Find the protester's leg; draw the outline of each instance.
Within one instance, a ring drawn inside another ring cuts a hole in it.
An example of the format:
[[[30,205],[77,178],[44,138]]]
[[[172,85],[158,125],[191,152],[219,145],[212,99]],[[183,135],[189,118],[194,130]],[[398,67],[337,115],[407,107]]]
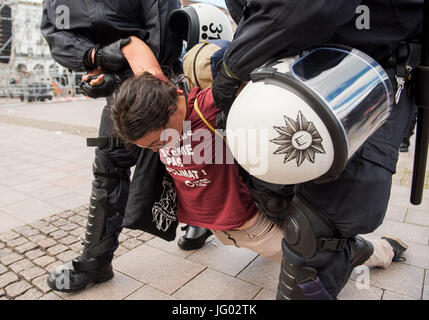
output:
[[[261,255],[267,259],[275,262],[280,263],[282,258],[281,243],[283,237],[283,233],[281,226],[271,221],[265,217],[265,215],[258,212],[254,218],[254,222],[245,229],[239,230],[235,229],[224,231],[218,231],[212,230],[213,234],[223,243],[226,245],[233,245],[240,248],[247,248]]]
[[[382,239],[378,239],[376,240],[370,241],[374,248],[374,251],[370,258],[364,264],[365,266],[370,267],[377,267],[388,268],[391,264],[393,262],[394,252],[392,247],[386,240]]]

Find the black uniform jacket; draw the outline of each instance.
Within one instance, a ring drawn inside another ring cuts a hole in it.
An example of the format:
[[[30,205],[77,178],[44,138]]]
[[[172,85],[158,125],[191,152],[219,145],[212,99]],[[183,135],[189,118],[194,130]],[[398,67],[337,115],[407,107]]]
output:
[[[88,50],[98,45],[102,46],[132,35],[137,36],[149,46],[162,65],[171,65],[177,61],[182,49],[181,40],[167,29],[167,17],[169,12],[181,6],[178,0],[54,0],[44,0],[43,5],[43,15],[41,27],[42,33],[47,41],[54,59],[63,66],[75,71],[85,71],[83,57]]]
[[[234,38],[225,55],[225,61],[233,73],[243,80],[248,80],[250,72],[272,58],[282,58],[295,55],[301,51],[314,46],[326,43],[332,43],[345,45],[359,49],[377,60],[391,54],[400,42],[415,37],[421,26],[423,0],[273,0],[226,0],[229,11],[238,25]],[[362,27],[363,22],[369,22],[369,26]]]

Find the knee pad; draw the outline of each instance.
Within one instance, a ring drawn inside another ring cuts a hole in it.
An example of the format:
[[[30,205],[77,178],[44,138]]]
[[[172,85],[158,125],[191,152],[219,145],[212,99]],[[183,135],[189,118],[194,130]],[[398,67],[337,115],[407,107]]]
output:
[[[334,226],[306,201],[297,194],[291,203],[288,207],[284,228],[285,235],[282,243],[283,257],[277,296],[278,299],[296,300],[317,299],[333,299],[319,277],[318,272],[318,268],[328,262],[331,256],[332,251],[342,250],[347,243],[347,239],[341,239],[337,237],[337,232]]]

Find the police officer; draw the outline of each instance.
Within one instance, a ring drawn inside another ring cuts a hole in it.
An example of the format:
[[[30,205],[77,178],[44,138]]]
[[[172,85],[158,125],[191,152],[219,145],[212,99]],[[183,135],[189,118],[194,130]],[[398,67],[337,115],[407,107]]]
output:
[[[370,244],[356,235],[372,232],[382,223],[389,199],[392,176],[395,172],[399,147],[415,111],[414,103],[405,90],[401,91],[403,78],[398,77],[395,60],[401,42],[416,39],[421,32],[422,8],[417,1],[353,0],[328,1],[290,0],[226,0],[229,11],[238,26],[233,40],[226,52],[217,77],[213,84],[213,93],[216,104],[224,111],[225,117],[219,120],[223,125],[242,81],[248,81],[253,70],[271,59],[293,56],[304,50],[318,45],[332,43],[356,48],[375,58],[385,69],[395,87],[397,101],[387,121],[363,145],[348,162],[346,168],[336,180],[323,184],[308,182],[295,185],[293,199],[289,202],[290,197],[285,186],[272,185],[250,178],[250,185],[256,191],[254,195],[264,212],[273,218],[284,219],[285,236],[282,242],[283,258],[277,295],[277,299],[335,299],[345,284],[353,268],[367,260],[373,249]]]
[[[130,168],[143,158],[146,164],[159,165],[158,156],[150,151],[142,151],[136,147],[125,148],[117,139],[110,138],[113,130],[110,116],[111,94],[123,80],[133,74],[121,50],[130,41],[129,37],[134,36],[144,41],[155,55],[161,65],[173,67],[177,62],[182,50],[182,40],[171,32],[167,27],[167,17],[171,11],[180,7],[179,0],[82,1],[78,0],[45,0],[43,4],[43,18],[41,30],[50,47],[53,58],[62,65],[74,71],[86,71],[95,76],[84,78],[83,91],[92,98],[107,97],[107,104],[102,114],[99,132],[100,138],[92,140],[93,146],[97,146],[93,168],[94,175],[87,228],[83,254],[72,261],[66,263],[63,268],[70,270],[67,286],[58,280],[63,274],[59,269],[48,277],[48,284],[52,289],[71,292],[85,288],[90,283],[107,281],[113,277],[111,262],[118,243],[117,239],[119,235],[130,189]],[[202,246],[209,233],[204,229],[189,226],[186,235],[181,239],[180,246],[185,249],[194,249]],[[134,195],[145,191],[135,190]],[[133,184],[131,188],[139,188]],[[133,209],[133,204],[127,203]]]

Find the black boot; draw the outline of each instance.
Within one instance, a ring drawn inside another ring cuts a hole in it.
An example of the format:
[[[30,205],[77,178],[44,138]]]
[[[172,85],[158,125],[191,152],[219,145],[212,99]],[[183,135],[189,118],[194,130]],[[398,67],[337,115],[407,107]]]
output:
[[[204,246],[206,239],[213,233],[209,230],[204,228],[202,228],[188,225],[183,230],[187,229],[185,235],[181,237],[178,241],[178,246],[183,250],[193,250],[201,248]]]
[[[71,293],[69,292],[76,292],[84,289],[89,285],[93,283],[101,283],[112,279],[114,275],[111,263],[113,255],[109,255],[102,258],[86,258],[81,256],[71,261],[67,262],[58,268],[48,276],[47,282],[49,287],[56,291]]]

